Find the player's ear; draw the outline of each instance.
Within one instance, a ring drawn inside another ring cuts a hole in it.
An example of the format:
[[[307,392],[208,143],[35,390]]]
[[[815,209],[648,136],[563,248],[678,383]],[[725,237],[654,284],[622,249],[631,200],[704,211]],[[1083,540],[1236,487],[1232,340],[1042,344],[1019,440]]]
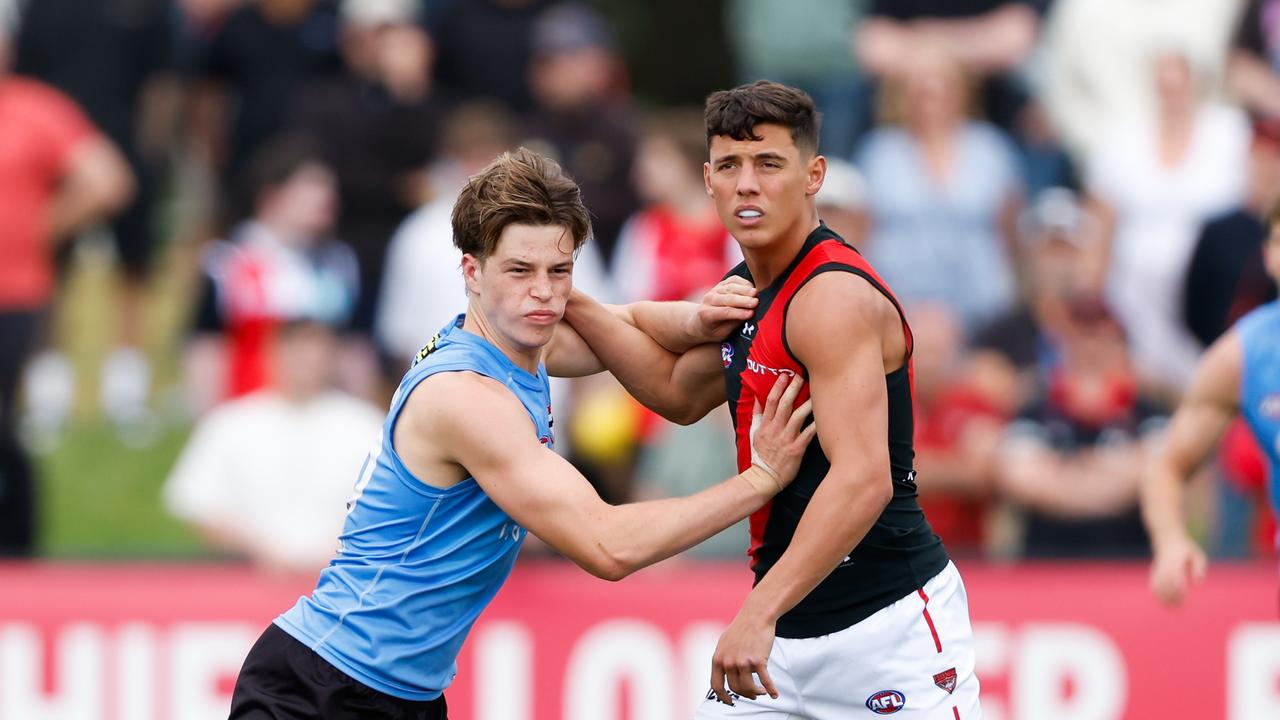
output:
[[[483,270],[483,260],[476,258],[473,254],[465,253],[462,257],[461,267],[465,284],[469,294],[479,294],[479,277]]]
[[[820,155],[816,155],[809,161],[807,170],[808,172],[806,191],[807,196],[815,196],[822,186],[825,179],[825,175],[827,167],[827,162],[824,156]]]
[[[713,193],[710,180],[711,178],[711,166],[709,162],[704,162],[703,167],[704,185],[708,196],[713,196]]]

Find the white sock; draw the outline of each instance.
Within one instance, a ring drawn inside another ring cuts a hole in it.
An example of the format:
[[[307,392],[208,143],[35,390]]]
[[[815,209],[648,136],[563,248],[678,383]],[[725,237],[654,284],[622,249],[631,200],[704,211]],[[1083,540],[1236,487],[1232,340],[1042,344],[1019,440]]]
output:
[[[37,353],[28,363],[24,372],[24,393],[26,417],[33,428],[39,432],[57,432],[66,424],[71,412],[75,395],[75,370],[64,353],[54,350],[47,350]]]
[[[150,365],[145,355],[137,348],[122,346],[111,351],[102,365],[100,384],[100,400],[102,408],[108,419],[117,424],[137,422],[145,415],[151,381]]]

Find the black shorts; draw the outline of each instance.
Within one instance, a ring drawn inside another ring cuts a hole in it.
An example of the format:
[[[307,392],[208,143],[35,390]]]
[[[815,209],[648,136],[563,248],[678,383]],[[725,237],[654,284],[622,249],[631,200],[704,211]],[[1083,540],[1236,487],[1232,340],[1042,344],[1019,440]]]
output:
[[[231,704],[230,720],[297,720],[318,718],[340,720],[348,718],[382,720],[447,720],[447,707],[443,695],[434,701],[408,701],[379,692],[355,680],[333,666],[308,647],[272,623],[249,652],[236,683]]]

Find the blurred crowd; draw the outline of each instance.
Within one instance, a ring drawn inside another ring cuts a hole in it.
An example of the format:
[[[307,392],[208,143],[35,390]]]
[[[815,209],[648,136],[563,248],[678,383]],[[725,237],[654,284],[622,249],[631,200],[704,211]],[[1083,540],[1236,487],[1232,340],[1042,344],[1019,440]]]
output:
[[[448,218],[457,189],[500,151],[522,144],[555,157],[581,185],[595,233],[575,265],[575,283],[606,302],[697,299],[741,258],[701,185],[706,148],[698,93],[673,104],[632,85],[632,67],[664,52],[666,29],[689,21],[673,5],[546,0],[0,0],[0,391],[0,553],[31,553],[39,485],[30,452],[57,443],[79,381],[52,322],[78,244],[112,246],[119,280],[108,301],[119,320],[97,384],[102,414],[129,442],[145,442],[157,419],[154,355],[144,351],[142,301],[160,273],[180,274],[189,327],[166,351],[181,357],[184,409],[195,430],[163,490],[166,505],[221,548],[285,570],[315,568],[327,559],[366,451],[373,447],[390,391],[422,344],[466,305]],[[822,150],[830,162],[819,215],[868,257],[905,304],[915,334],[916,446],[922,504],[953,553],[1007,558],[1142,557],[1149,551],[1137,510],[1139,474],[1202,349],[1243,313],[1277,294],[1262,270],[1263,217],[1280,196],[1280,0],[721,0],[719,25],[695,30],[727,41],[737,83],[765,77],[804,88],[823,111]],[[555,387],[562,447],[610,502],[686,493],[734,472],[727,413],[681,428],[644,412],[608,377]],[[1201,526],[1219,555],[1272,553],[1257,447],[1233,430],[1203,484]],[[731,529],[693,552],[733,557],[745,551],[745,533]]]

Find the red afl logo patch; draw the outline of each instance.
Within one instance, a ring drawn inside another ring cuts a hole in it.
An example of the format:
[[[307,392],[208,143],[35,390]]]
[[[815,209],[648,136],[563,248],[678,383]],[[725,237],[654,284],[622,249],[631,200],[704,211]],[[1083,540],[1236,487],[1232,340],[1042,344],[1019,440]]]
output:
[[[724,342],[721,347],[723,367],[727,368],[731,365],[734,355],[733,347],[727,342]]]
[[[905,696],[901,692],[893,690],[882,690],[870,696],[866,702],[866,707],[878,715],[887,715],[896,713],[905,707]]]

